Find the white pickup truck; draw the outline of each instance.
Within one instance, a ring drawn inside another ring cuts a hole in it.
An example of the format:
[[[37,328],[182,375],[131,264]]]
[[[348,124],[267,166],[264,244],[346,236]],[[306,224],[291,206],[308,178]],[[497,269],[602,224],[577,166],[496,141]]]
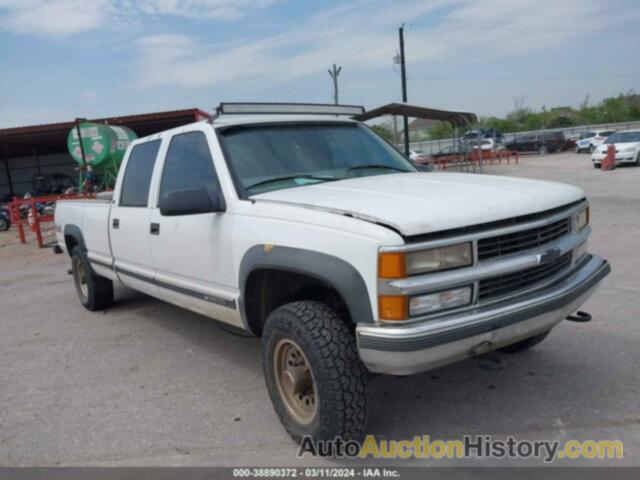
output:
[[[263,365],[268,391],[279,418],[292,438],[355,439],[363,436],[367,417],[367,385],[372,373],[410,375],[493,350],[517,352],[538,344],[564,318],[586,322],[590,315],[577,311],[611,269],[607,261],[588,252],[589,208],[582,189],[564,184],[477,174],[421,172],[398,151],[357,120],[333,115],[235,115],[222,110],[216,120],[188,125],[134,141],[125,155],[113,193],[94,200],[60,201],[54,214],[59,248],[70,255],[77,294],[85,307],[94,311],[111,305],[116,282],[262,337]]]

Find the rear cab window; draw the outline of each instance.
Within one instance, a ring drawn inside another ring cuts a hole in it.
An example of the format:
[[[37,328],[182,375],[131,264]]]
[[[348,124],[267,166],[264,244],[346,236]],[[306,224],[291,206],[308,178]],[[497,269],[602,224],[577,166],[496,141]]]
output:
[[[130,207],[147,207],[151,180],[152,175],[161,141],[155,140],[136,145],[133,148],[128,159],[121,189],[119,201],[119,206]]]

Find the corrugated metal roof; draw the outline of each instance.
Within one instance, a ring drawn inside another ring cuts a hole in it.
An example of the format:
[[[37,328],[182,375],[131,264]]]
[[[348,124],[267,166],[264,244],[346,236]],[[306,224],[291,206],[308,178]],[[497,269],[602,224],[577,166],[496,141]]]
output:
[[[0,129],[0,158],[11,158],[31,155],[36,148],[40,154],[67,152],[67,136],[70,129],[75,125],[74,121],[18,127]],[[88,120],[92,122],[126,126],[132,129],[140,138],[158,132],[204,119],[211,119],[211,114],[196,108],[187,109],[92,119]]]

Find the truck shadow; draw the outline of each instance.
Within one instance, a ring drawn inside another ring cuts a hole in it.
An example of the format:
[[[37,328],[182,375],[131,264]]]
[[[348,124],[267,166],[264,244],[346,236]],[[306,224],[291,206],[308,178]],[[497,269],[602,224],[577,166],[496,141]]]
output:
[[[598,395],[593,389],[593,376],[599,377],[599,392],[616,387],[617,380],[588,359],[588,350],[573,337],[574,326],[562,324],[540,345],[530,351],[514,354],[495,352],[421,374],[406,377],[374,376],[370,386],[370,412],[369,433],[381,438],[411,438],[417,435],[430,435],[434,438],[451,438],[469,434],[510,434],[519,435],[553,431],[557,432],[588,426],[596,428],[601,420],[593,416],[594,411],[605,411],[610,408],[606,395]],[[260,339],[253,337],[244,337],[211,319],[165,303],[127,289],[117,292],[118,301],[109,311],[110,315],[136,315],[140,321],[150,322],[179,336],[199,351],[206,351],[205,360],[211,363],[212,376],[224,375],[237,391],[254,390],[265,402],[269,402],[262,378]],[[278,423],[269,403],[258,413],[245,412],[248,420],[254,415],[272,415],[271,423]],[[216,366],[224,363],[226,372],[216,372]],[[203,361],[201,355],[193,361]],[[287,435],[279,429],[277,435]]]

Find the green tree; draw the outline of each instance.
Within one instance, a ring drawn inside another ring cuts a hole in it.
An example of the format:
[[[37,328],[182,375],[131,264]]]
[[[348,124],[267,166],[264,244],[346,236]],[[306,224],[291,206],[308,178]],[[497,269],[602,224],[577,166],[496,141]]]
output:
[[[394,140],[394,132],[388,127],[384,125],[380,124],[376,125],[371,125],[371,129],[383,138],[387,140],[388,141],[393,142]]]

